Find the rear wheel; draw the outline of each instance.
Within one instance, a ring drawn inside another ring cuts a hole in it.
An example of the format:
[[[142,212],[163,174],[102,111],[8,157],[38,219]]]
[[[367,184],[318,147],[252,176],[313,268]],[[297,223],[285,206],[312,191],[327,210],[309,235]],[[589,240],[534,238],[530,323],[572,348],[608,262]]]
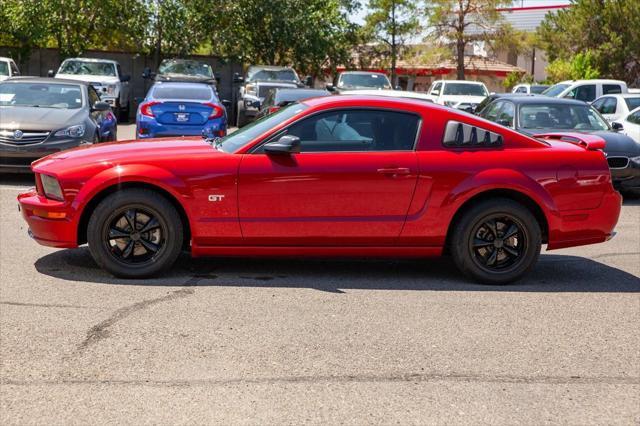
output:
[[[141,278],[155,275],[171,267],[180,253],[183,240],[183,227],[179,214],[170,202],[156,192],[144,189],[126,189],[112,194],[101,201],[93,212],[88,223],[87,236],[90,252],[97,263],[115,276],[127,278]]]
[[[483,201],[467,211],[454,226],[450,247],[455,263],[464,274],[481,283],[502,285],[518,280],[532,269],[536,262],[541,248],[541,230],[536,218],[528,209],[513,200],[501,198]]]

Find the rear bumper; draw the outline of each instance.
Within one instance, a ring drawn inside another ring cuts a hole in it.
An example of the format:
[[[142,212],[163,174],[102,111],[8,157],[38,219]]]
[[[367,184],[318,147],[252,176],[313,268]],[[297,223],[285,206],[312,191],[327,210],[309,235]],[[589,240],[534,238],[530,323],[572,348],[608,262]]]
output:
[[[40,244],[46,246],[61,248],[70,248],[77,247],[77,225],[69,211],[66,203],[47,199],[37,194],[33,188],[28,191],[17,196],[20,210],[24,219],[28,224],[30,236]],[[57,219],[46,218],[46,215],[52,212],[61,214],[64,213],[65,217]]]
[[[138,118],[136,125],[137,133],[136,137],[142,139],[162,137],[181,136],[201,136],[204,128],[210,128],[214,131],[227,131],[227,126],[226,119],[220,118],[209,120],[202,124],[194,125],[162,124],[152,119],[150,120],[146,118]]]
[[[622,201],[621,195],[617,191],[612,191],[603,197],[601,205],[597,208],[586,210],[574,210],[562,212],[549,221],[549,240],[547,249],[551,250],[604,242],[610,239],[615,235],[614,228],[617,223],[621,209]]]

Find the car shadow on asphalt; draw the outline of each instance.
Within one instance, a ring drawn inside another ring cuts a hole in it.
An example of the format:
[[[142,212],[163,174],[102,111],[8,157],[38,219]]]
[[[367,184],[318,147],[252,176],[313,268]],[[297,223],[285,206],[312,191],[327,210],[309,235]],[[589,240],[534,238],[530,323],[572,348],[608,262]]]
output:
[[[597,261],[608,261],[621,256],[631,256],[640,257],[640,253],[602,253],[595,256],[595,260],[569,255],[543,254],[533,271],[521,281],[507,286],[489,286],[472,283],[458,272],[451,259],[447,257],[415,260],[355,259],[313,259],[285,258],[270,259],[236,258],[204,258],[192,259],[186,255],[182,256],[172,270],[160,277],[141,280],[121,279],[112,276],[103,270],[95,263],[86,247],[76,249],[62,250],[46,255],[35,262],[35,267],[40,273],[63,280],[96,284],[108,284],[146,286],[201,286],[287,288],[310,288],[328,292],[341,293],[350,290],[482,291],[525,292],[640,292],[640,278],[634,275]]]

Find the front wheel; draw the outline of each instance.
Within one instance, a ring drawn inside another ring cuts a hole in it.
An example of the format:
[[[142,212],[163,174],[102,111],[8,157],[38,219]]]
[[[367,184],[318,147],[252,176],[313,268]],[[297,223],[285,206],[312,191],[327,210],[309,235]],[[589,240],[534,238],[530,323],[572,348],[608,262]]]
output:
[[[127,189],[113,193],[100,202],[90,217],[87,230],[87,238],[91,254],[99,265],[117,277],[130,278],[142,278],[155,275],[171,267],[181,252],[183,240],[183,226],[179,215],[174,206],[163,196],[153,191],[145,189]]]
[[[534,215],[522,205],[510,199],[498,198],[483,201],[463,214],[454,226],[450,248],[455,263],[464,274],[477,281],[486,284],[504,285],[519,279],[531,270],[537,261],[541,248],[541,231],[540,226]]]

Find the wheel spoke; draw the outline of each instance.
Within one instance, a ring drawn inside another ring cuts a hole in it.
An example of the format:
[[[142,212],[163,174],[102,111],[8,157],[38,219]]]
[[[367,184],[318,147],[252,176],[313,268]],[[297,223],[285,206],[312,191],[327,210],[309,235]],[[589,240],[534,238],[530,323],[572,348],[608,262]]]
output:
[[[122,256],[123,258],[127,258],[132,254],[135,243],[133,240],[129,240],[127,244],[122,252]]]
[[[474,248],[480,248],[482,247],[493,246],[494,243],[492,242],[486,241],[478,238],[474,238],[473,244]]]
[[[497,226],[496,221],[497,220],[493,219],[492,220],[485,222],[486,227],[489,229],[492,234],[495,240],[496,237],[497,239]]]
[[[145,233],[158,228],[160,227],[159,221],[154,217],[151,217],[139,232],[141,233]]]
[[[139,241],[144,247],[147,251],[147,252],[151,252],[155,253],[158,251],[160,247],[156,244],[149,241],[147,239],[141,238]]]
[[[128,238],[130,237],[129,233],[122,230],[116,227],[112,227],[109,231],[109,240],[124,238]]]
[[[502,249],[507,253],[513,257],[518,257],[519,255],[518,251],[506,245],[503,245]]]
[[[493,251],[489,257],[486,262],[487,266],[491,266],[495,264],[497,259],[497,250],[493,250]]]
[[[131,209],[125,212],[125,218],[132,231],[136,231],[136,217],[137,213],[135,210]]]
[[[513,236],[519,232],[519,228],[514,224],[511,224],[511,225],[503,237],[505,240]]]

